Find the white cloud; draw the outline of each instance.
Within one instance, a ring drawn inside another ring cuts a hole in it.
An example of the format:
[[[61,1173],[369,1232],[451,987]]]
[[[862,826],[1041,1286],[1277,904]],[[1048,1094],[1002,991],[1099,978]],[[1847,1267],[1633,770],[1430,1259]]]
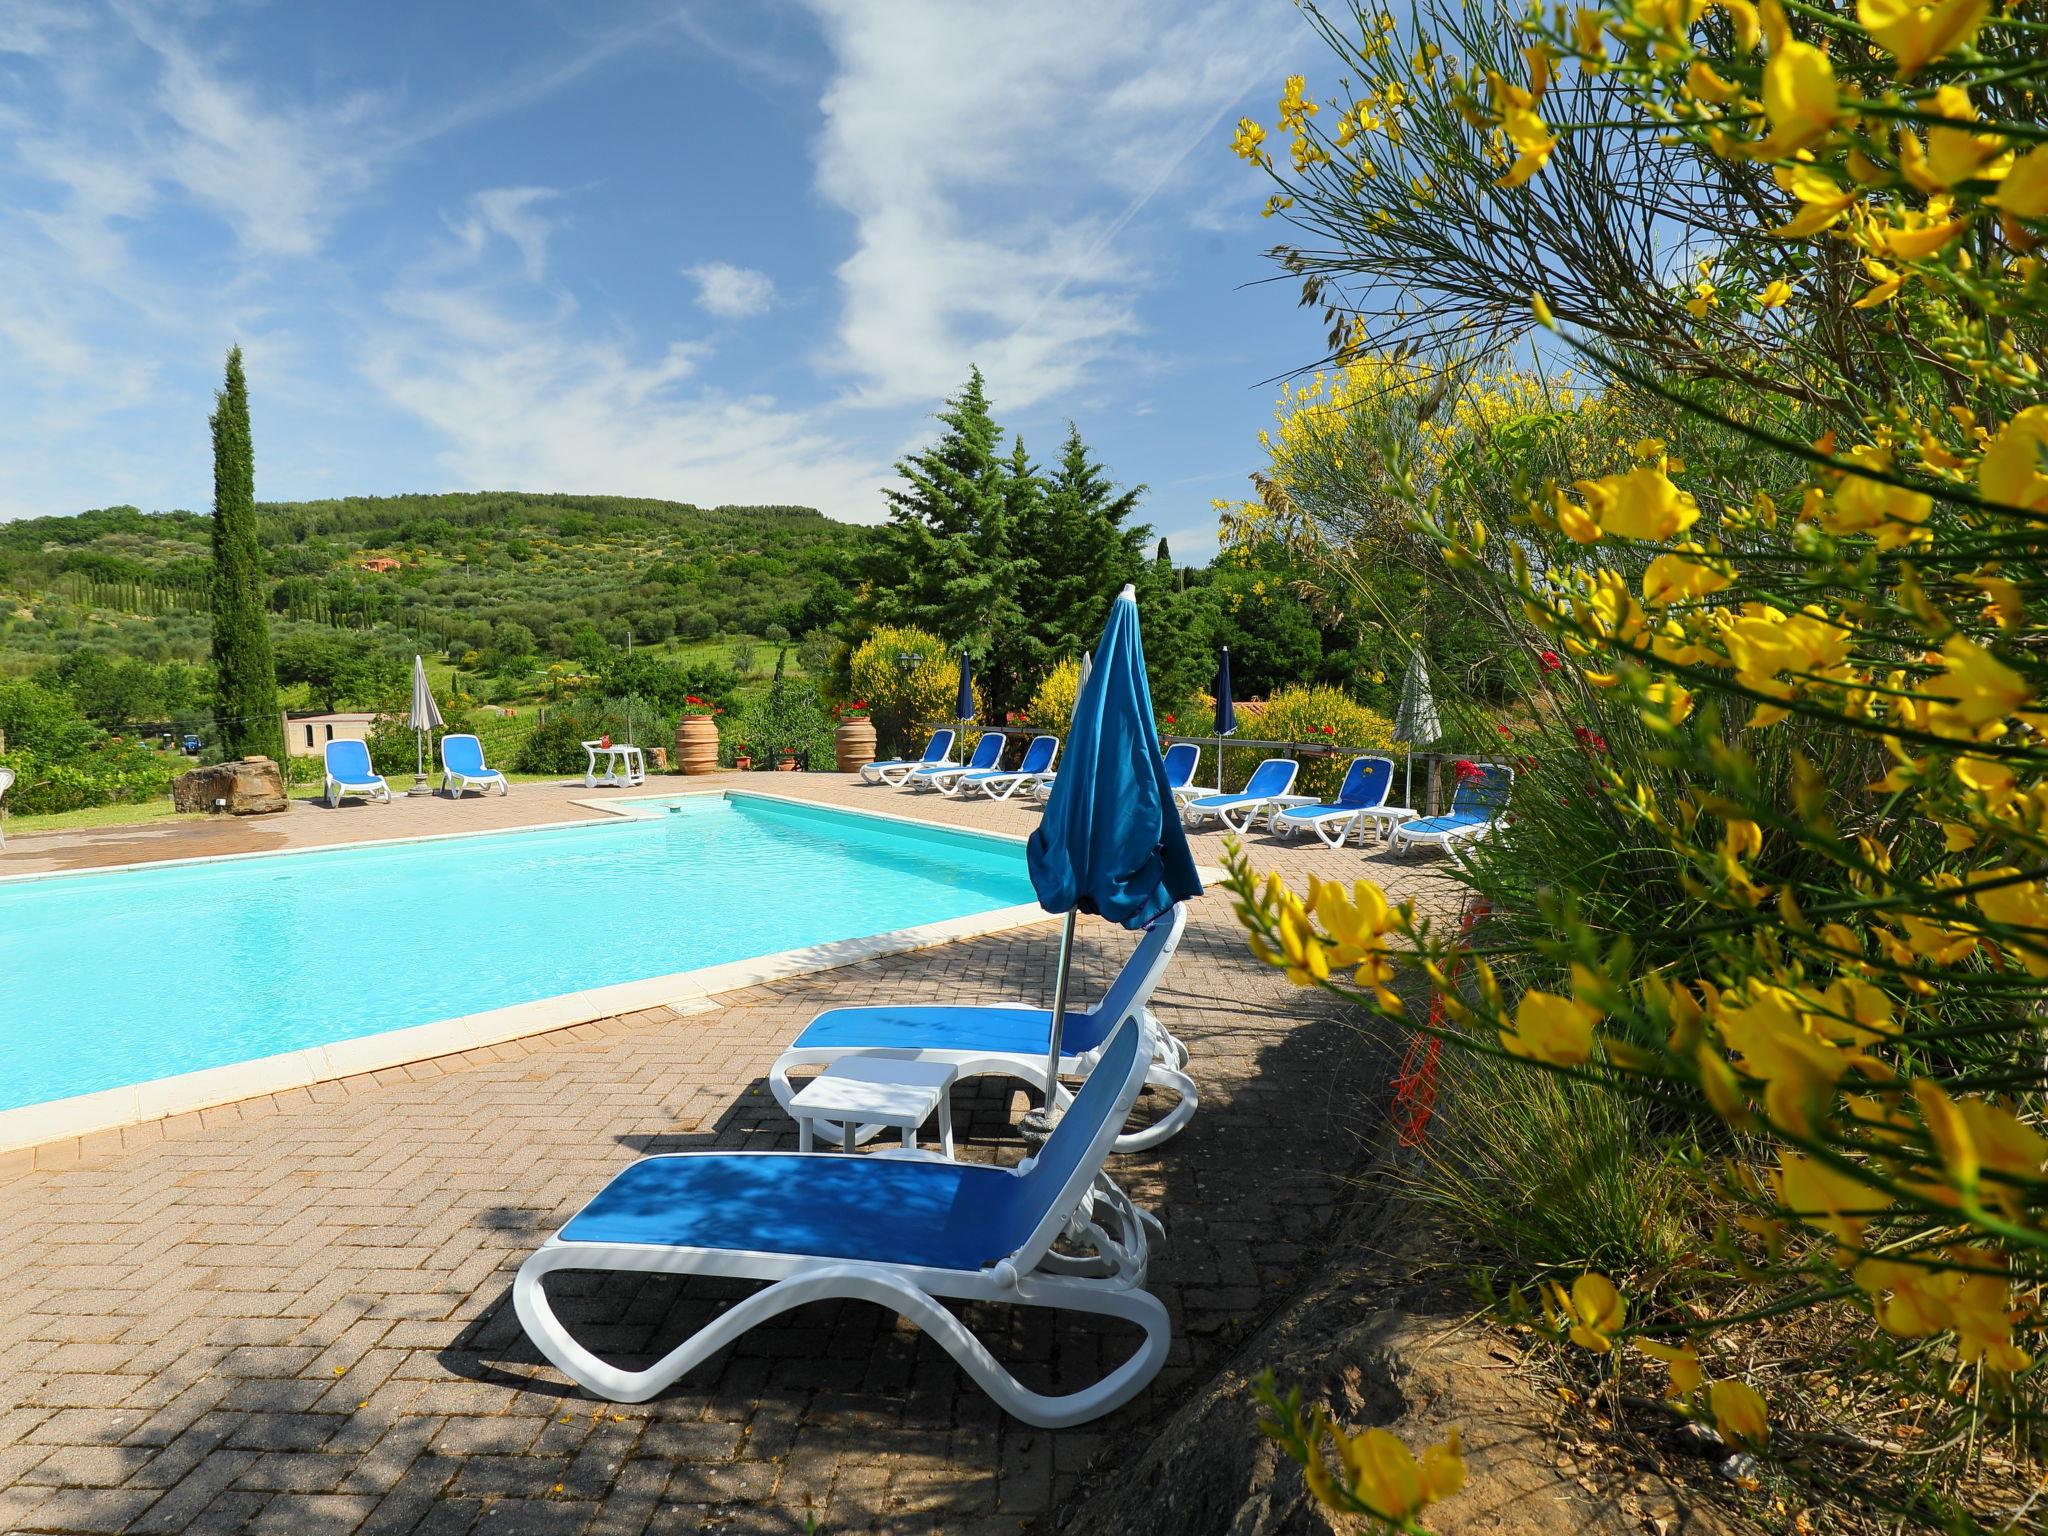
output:
[[[471,254],[479,253],[492,233],[508,239],[519,252],[524,271],[529,280],[537,282],[545,276],[547,243],[554,224],[538,210],[538,205],[557,196],[555,189],[540,187],[507,187],[478,192],[471,200],[474,216],[458,230]]]
[[[1004,404],[1020,408],[1097,380],[1139,334],[1138,299],[1150,276],[1144,256],[1119,238],[1126,226],[1206,143],[1222,113],[1252,84],[1266,85],[1280,45],[1297,35],[1300,23],[1286,10],[1213,3],[1196,10],[1172,0],[1007,0],[962,8],[942,0],[900,0],[884,8],[852,0],[812,0],[839,68],[825,95],[816,171],[821,192],[855,218],[855,251],[838,269],[843,308],[831,364],[851,377],[855,400],[875,406],[931,401],[956,387],[971,360],[980,363]]]
[[[774,284],[766,273],[715,260],[684,268],[682,273],[697,283],[697,303],[710,314],[727,319],[746,318],[766,311],[775,296]]]
[[[871,519],[880,500],[874,492],[887,473],[878,454],[819,427],[816,414],[789,409],[761,396],[732,394],[699,384],[695,376],[709,350],[693,340],[644,349],[626,334],[593,335],[581,312],[568,303],[536,316],[520,313],[472,288],[431,284],[400,288],[388,300],[395,321],[370,338],[363,371],[387,397],[446,439],[441,463],[462,486],[651,495],[701,503],[805,503],[842,518]]]

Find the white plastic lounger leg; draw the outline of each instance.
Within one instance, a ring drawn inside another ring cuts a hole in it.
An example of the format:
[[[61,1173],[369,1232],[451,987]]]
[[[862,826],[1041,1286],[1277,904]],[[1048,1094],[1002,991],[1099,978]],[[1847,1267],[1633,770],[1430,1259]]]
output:
[[[986,1298],[1120,1318],[1141,1325],[1146,1335],[1136,1354],[1101,1381],[1078,1392],[1051,1396],[1027,1390],[958,1319],[929,1294],[906,1281],[867,1266],[826,1263],[770,1285],[729,1309],[647,1369],[632,1372],[608,1365],[571,1338],[550,1309],[541,1281],[556,1269],[643,1270],[647,1251],[584,1250],[583,1245],[550,1245],[536,1252],[521,1268],[514,1286],[514,1306],[523,1327],[549,1360],[587,1390],[614,1401],[642,1402],[655,1396],[714,1353],[782,1311],[817,1300],[855,1298],[890,1308],[931,1335],[1007,1413],[1040,1428],[1061,1428],[1085,1422],[1119,1407],[1144,1387],[1163,1365],[1170,1341],[1170,1321],[1164,1305],[1142,1289],[1117,1290],[1084,1283],[1024,1279],[1010,1295]]]
[[[1179,1133],[1193,1117],[1199,1105],[1199,1096],[1193,1081],[1182,1072],[1155,1063],[1146,1076],[1147,1087],[1169,1089],[1179,1094],[1179,1100],[1171,1111],[1157,1122],[1138,1131],[1120,1134],[1112,1146],[1116,1152],[1138,1152],[1155,1148]]]
[[[1241,823],[1233,817],[1233,807],[1218,808],[1216,812],[1219,818],[1229,830],[1240,835],[1248,833],[1256,822],[1263,808],[1263,802],[1253,802],[1244,811],[1244,819]]]

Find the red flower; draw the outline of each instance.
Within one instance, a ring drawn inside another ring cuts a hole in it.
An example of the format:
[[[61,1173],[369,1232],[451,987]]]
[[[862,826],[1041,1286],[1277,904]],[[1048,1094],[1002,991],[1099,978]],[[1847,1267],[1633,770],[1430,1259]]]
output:
[[[1590,743],[1597,752],[1604,753],[1608,752],[1608,743],[1605,737],[1597,733],[1592,733]]]
[[[694,695],[686,696],[686,704],[702,706],[705,701],[701,698]]]
[[[1539,662],[1546,671],[1557,671],[1563,666],[1562,660],[1555,651],[1546,649],[1539,653]]]
[[[854,702],[852,708],[865,710],[868,706],[866,699],[859,699]]]
[[[1177,723],[1175,715],[1170,713],[1165,715],[1165,722],[1169,725]]]
[[[1454,768],[1456,776],[1461,783],[1477,782],[1485,778],[1485,770],[1467,759],[1455,761]]]
[[[1496,729],[1499,734],[1504,738],[1512,739],[1513,733],[1509,727],[1497,724]]]

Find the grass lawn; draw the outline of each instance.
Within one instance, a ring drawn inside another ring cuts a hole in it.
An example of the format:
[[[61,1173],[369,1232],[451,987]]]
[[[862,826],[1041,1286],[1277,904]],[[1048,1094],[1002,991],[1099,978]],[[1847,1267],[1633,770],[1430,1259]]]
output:
[[[32,832],[81,830],[155,822],[169,819],[176,814],[169,797],[158,800],[121,803],[66,812],[7,816],[5,826],[9,835]]]

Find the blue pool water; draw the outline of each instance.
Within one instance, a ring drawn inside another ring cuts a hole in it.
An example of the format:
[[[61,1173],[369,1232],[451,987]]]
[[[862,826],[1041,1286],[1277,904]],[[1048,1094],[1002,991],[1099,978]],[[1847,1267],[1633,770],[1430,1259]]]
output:
[[[581,826],[0,884],[0,1110],[570,993],[993,910],[1033,900],[1021,844],[759,798],[703,795],[637,803],[645,818]]]

